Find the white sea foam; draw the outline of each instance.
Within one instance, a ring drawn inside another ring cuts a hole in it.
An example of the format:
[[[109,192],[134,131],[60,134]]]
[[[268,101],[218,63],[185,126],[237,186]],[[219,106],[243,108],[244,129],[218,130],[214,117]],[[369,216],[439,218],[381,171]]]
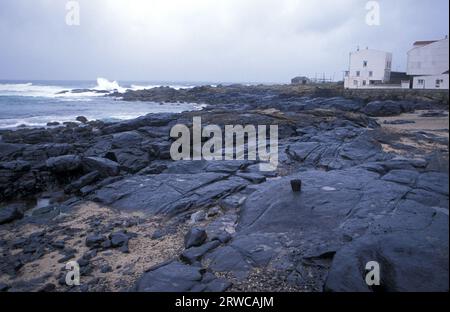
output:
[[[40,97],[38,96],[47,97],[53,97],[59,92],[64,91],[64,87],[46,85],[46,86],[39,85],[35,85],[32,83],[22,83],[20,84],[0,84],[0,95],[7,96],[25,96]]]
[[[97,78],[97,85],[94,89],[94,90],[101,91],[111,91],[109,92],[117,91],[121,93],[125,92],[126,90],[126,88],[122,88],[117,81],[110,81],[104,78],[100,78]]]
[[[86,89],[86,92],[70,92],[74,90],[69,87],[54,85],[44,85],[34,84],[30,82],[28,83],[20,83],[14,84],[12,83],[0,84],[0,96],[19,96],[38,97],[61,98],[73,98],[73,99],[99,96],[103,96],[104,94],[95,91],[102,91],[111,92],[115,91],[122,92],[126,92],[125,88],[120,87],[117,81],[109,81],[104,78],[97,78],[97,85],[93,87],[79,88],[80,89]]]
[[[106,78],[98,77],[96,86],[90,87],[86,87],[74,88],[76,89],[85,89],[85,92],[80,92],[80,90],[76,92],[71,92],[75,89],[66,86],[50,85],[43,85],[30,83],[20,83],[14,84],[12,83],[0,84],[0,96],[20,96],[37,97],[60,98],[73,98],[74,100],[89,97],[103,96],[106,93],[118,92],[123,93],[127,90],[141,90],[154,88],[164,86],[168,86],[174,89],[189,89],[195,87],[194,85],[182,85],[176,84],[170,85],[163,84],[141,85],[133,85],[129,88],[122,87],[117,81],[110,81]]]
[[[50,122],[57,121],[61,123],[68,121],[75,121],[76,116],[35,116],[37,117],[20,118],[4,119],[0,119],[0,129],[14,129],[22,126],[31,127],[46,127],[47,123]]]

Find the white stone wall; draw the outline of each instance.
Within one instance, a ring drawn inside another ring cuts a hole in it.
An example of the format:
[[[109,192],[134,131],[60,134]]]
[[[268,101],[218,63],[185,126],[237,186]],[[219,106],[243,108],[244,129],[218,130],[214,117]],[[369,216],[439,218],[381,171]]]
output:
[[[413,89],[449,89],[449,77],[448,73],[443,75],[418,76],[414,77],[413,82]],[[437,83],[437,80],[439,80],[439,83]]]

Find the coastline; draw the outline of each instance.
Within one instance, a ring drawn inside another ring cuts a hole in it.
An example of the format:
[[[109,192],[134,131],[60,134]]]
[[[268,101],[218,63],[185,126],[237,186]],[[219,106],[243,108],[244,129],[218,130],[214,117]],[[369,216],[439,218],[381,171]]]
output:
[[[355,96],[354,91],[332,88],[285,86],[249,86],[234,85],[178,90],[163,88],[125,92],[122,96],[125,101],[186,102],[208,104],[203,110],[174,113],[151,114],[122,122],[85,121],[57,127],[0,131],[0,238],[0,290],[95,291],[226,291],[249,290],[268,291],[368,291],[358,274],[347,274],[360,261],[369,261],[371,256],[388,259],[393,266],[404,268],[401,276],[389,271],[384,277],[390,291],[448,290],[448,128],[441,127],[448,118],[448,93],[404,92],[401,98],[380,90]],[[277,124],[279,129],[279,166],[275,172],[260,172],[255,161],[171,161],[169,152],[172,140],[169,136],[170,128],[178,123],[191,125],[194,116],[201,116],[203,124]],[[70,287],[64,284],[64,263],[75,259],[82,263],[82,286]],[[48,199],[45,204],[28,210],[24,202],[30,198]],[[422,270],[430,277],[425,281],[415,274],[415,268],[432,257],[432,261]],[[293,194],[289,182],[294,179],[302,179],[303,187],[301,194]],[[192,246],[186,245],[186,238],[203,232],[201,242]],[[399,289],[398,278],[409,278],[408,289]],[[432,119],[437,117],[441,124],[433,125]],[[420,244],[421,250],[411,248]]]

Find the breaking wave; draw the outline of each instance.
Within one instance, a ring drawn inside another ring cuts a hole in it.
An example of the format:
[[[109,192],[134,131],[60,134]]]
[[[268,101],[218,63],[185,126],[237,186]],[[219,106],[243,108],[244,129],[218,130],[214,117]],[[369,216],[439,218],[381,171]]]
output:
[[[55,85],[47,85],[40,83],[35,84],[31,82],[25,83],[0,83],[0,96],[21,96],[36,97],[59,98],[70,98],[74,99],[98,96],[102,96],[106,94],[116,92],[123,93],[128,90],[141,90],[154,88],[163,86],[167,86],[178,90],[181,89],[187,89],[195,87],[194,85],[168,84],[154,84],[144,85],[132,84],[128,86],[122,86],[116,81],[111,81],[105,78],[99,77],[96,81],[96,85],[92,84],[83,86],[79,85],[68,86],[63,84],[59,85],[55,82]]]
[[[110,81],[104,78],[97,78],[97,85],[94,89],[94,90],[101,91],[108,91],[112,92],[117,91],[122,93],[126,91],[126,88],[122,88],[117,81]]]

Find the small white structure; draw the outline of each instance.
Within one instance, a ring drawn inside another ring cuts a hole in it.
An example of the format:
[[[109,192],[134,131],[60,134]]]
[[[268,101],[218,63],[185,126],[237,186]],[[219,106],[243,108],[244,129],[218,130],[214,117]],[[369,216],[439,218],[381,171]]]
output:
[[[407,69],[407,74],[413,76],[412,89],[449,89],[449,41],[447,37],[445,39],[434,41],[418,41],[413,44],[413,48],[408,52]]]
[[[366,49],[364,50],[359,50],[350,53],[349,68],[345,73],[344,82],[344,87],[349,89],[364,88],[376,88],[383,84],[389,82],[392,64],[392,53],[370,49]]]

